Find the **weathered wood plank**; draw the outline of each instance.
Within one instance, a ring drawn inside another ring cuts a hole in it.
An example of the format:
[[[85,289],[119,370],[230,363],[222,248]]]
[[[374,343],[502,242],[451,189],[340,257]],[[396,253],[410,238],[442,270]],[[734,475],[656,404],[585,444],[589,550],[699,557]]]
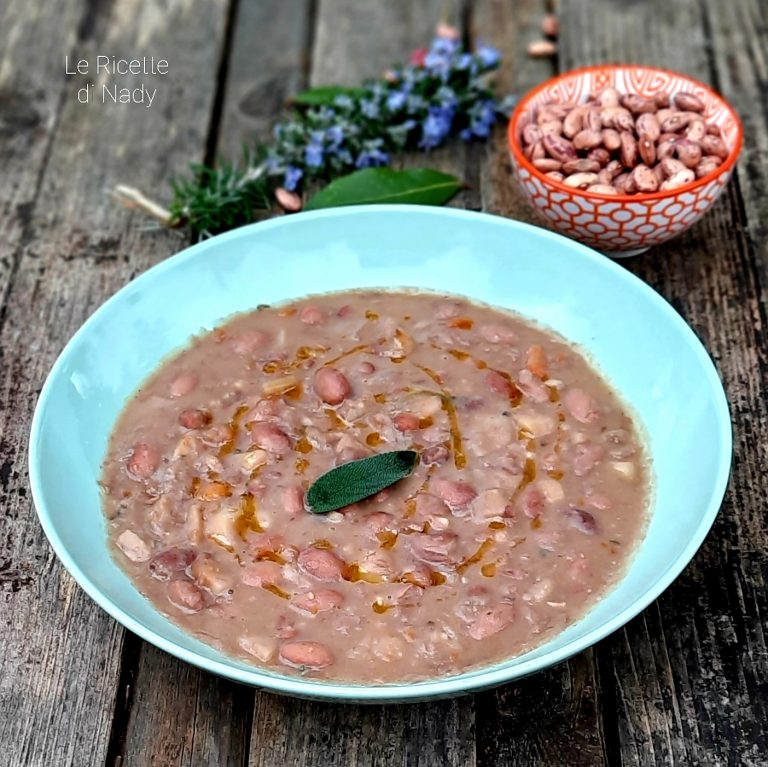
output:
[[[51,15],[50,24],[68,37],[74,53],[94,63],[96,53],[132,57],[145,54],[168,57],[171,71],[167,78],[115,77],[120,86],[136,87],[143,80],[159,90],[152,108],[123,104],[77,104],[76,90],[90,80],[85,76],[67,79],[46,64],[46,76],[65,80],[60,115],[26,233],[21,242],[16,275],[6,302],[0,344],[4,363],[0,371],[0,421],[5,510],[0,520],[2,590],[0,672],[0,746],[4,765],[91,765],[105,762],[111,737],[119,743],[119,733],[111,729],[113,708],[127,691],[118,689],[123,631],[79,591],[52,555],[35,520],[27,492],[26,469],[27,429],[39,388],[61,346],[83,320],[110,292],[184,243],[176,235],[143,232],[144,218],[125,214],[105,197],[104,191],[119,182],[134,183],[149,191],[164,190],[167,174],[180,171],[192,155],[202,156],[206,119],[212,101],[217,44],[221,37],[225,9],[222,3],[179,2],[160,10],[152,4],[138,5],[130,0],[84,4],[80,38],[74,45],[67,4],[60,4],[64,17],[38,7],[39,19]],[[62,45],[50,30],[37,40],[24,33],[32,54],[63,67]]]
[[[217,154],[235,159],[239,157],[244,143],[250,143],[255,136],[266,138],[288,98],[306,86],[309,67],[308,60],[312,18],[312,0],[263,0],[259,2],[239,2],[237,8],[220,124],[218,128]]]
[[[473,37],[477,42],[484,41],[497,47],[502,55],[502,65],[496,77],[498,95],[522,94],[555,73],[554,61],[548,59],[536,59],[526,56],[527,43],[541,38],[541,21],[548,5],[545,0],[526,0],[514,3],[507,0],[474,0],[472,18]],[[487,211],[546,226],[546,220],[537,214],[513,178],[507,145],[506,126],[501,124],[496,130],[492,141],[487,149],[481,177],[483,208]]]
[[[768,413],[763,396],[768,375],[764,291],[754,249],[745,234],[744,203],[733,183],[712,211],[682,237],[627,264],[629,268],[659,290],[686,317],[710,351],[721,372],[731,404],[735,436],[735,463],[729,491],[715,527],[691,565],[657,603],[596,649],[602,697],[618,712],[617,726],[611,731],[613,717],[605,717],[606,735],[610,756],[626,765],[665,764],[752,765],[765,764],[766,664],[764,572],[768,569],[764,471],[768,441]],[[569,3],[563,6],[560,61],[565,68],[606,59],[648,61],[710,80],[708,21],[698,2],[627,4],[616,2]]]
[[[474,763],[474,715],[471,698],[461,698],[443,702],[388,706],[365,706],[312,703],[264,694],[257,695],[250,767],[303,767],[310,765],[361,767],[471,767]]]
[[[445,12],[455,20],[459,0],[426,0],[416,3],[405,0],[391,0],[385,3],[362,3],[351,0],[318,0],[315,40],[310,79],[312,85],[327,84],[356,85],[364,79],[379,77],[387,67],[404,61],[412,50],[428,45],[432,38],[436,24]]]
[[[736,0],[728,3],[706,0],[702,5],[704,21],[707,25],[711,41],[708,51],[714,85],[724,94],[740,115],[744,128],[744,148],[737,169],[739,191],[745,207],[746,225],[752,247],[756,255],[763,291],[768,283],[768,9],[762,0]]]
[[[605,761],[600,718],[601,699],[599,695],[593,653],[588,652],[545,672],[476,697],[478,765],[536,765],[561,764],[598,766]],[[541,21],[547,9],[545,0],[529,0],[513,3],[506,0],[475,0],[472,23],[475,40],[484,40],[498,47],[503,56],[503,65],[498,76],[498,92],[522,94],[554,73],[554,63],[550,60],[529,58],[526,53],[528,43],[541,37]],[[542,225],[511,174],[505,128],[503,124],[497,129],[482,169],[482,193],[484,210]]]
[[[453,701],[403,706],[346,706],[285,699],[258,692],[252,732],[250,766],[255,767],[321,765],[404,767],[471,767],[475,762],[473,699],[469,696]],[[442,12],[446,11],[451,22],[458,22],[458,3],[424,2],[358,3],[353,0],[321,0],[318,12],[311,81],[312,85],[328,83],[355,84],[364,76],[376,77],[389,65],[405,60],[412,49],[428,44]],[[473,154],[462,146],[437,151],[428,157],[415,156],[404,159],[405,164],[428,165],[467,177]],[[455,205],[472,204],[474,191],[457,196]]]
[[[60,113],[65,85],[63,77],[65,55],[74,49],[85,4],[83,0],[67,0],[61,3],[55,17],[44,12],[45,3],[41,1],[10,0],[0,7],[0,164],[3,182],[0,186],[0,302],[2,304],[18,264],[18,244],[28,230],[31,209],[38,190],[41,174]],[[41,51],[49,51],[51,55],[41,55]]]
[[[253,706],[253,690],[198,670],[149,645],[144,644],[136,676],[130,724],[127,730],[122,765],[180,765],[220,767],[243,764],[246,757],[249,719]]]

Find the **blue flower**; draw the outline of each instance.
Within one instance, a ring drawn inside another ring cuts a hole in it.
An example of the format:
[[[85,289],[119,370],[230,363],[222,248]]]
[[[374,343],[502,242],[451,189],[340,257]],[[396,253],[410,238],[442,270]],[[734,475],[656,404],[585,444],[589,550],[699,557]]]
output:
[[[441,76],[444,80],[449,73],[452,62],[459,48],[460,44],[458,40],[444,37],[438,37],[433,40],[429,50],[424,58],[424,67],[429,70],[432,74]]]
[[[427,101],[422,97],[416,94],[413,94],[407,97],[407,112],[412,114],[413,113],[421,111],[427,107]]]
[[[496,114],[492,100],[485,100],[474,105],[470,110],[471,123],[470,127],[472,135],[481,138],[487,138],[490,134],[491,128],[496,120]]]
[[[490,134],[490,125],[481,121],[477,121],[472,123],[471,127],[471,131],[472,135],[481,138],[487,138]]]
[[[313,126],[321,126],[329,124],[335,121],[338,115],[337,111],[325,105],[323,105],[307,110],[308,123]]]
[[[377,119],[380,115],[380,111],[379,104],[375,101],[369,99],[365,99],[360,102],[361,110],[364,116],[370,119]]]
[[[432,107],[429,111],[428,115],[422,125],[422,137],[419,143],[420,148],[429,149],[439,146],[449,133],[451,128],[453,117],[453,111],[437,107]]]
[[[370,88],[372,98],[378,100],[385,95],[386,90],[386,86],[380,81],[376,81]]]
[[[469,128],[464,128],[459,132],[459,136],[462,140],[466,141],[470,140],[473,136],[472,130]]]
[[[387,98],[387,108],[392,112],[399,111],[406,104],[407,96],[405,92],[401,91],[392,91]]]
[[[387,128],[387,132],[395,146],[400,149],[404,148],[406,146],[410,132],[416,127],[417,123],[414,119],[409,119],[397,125],[394,125]]]
[[[449,71],[450,65],[450,60],[441,53],[431,51],[426,54],[424,61],[424,65],[431,73],[445,77]]]
[[[333,103],[337,106],[344,109],[348,109],[352,107],[354,103],[352,99],[346,95],[342,94],[335,97]]]
[[[354,162],[351,154],[349,150],[344,147],[337,152],[335,156],[337,161],[344,165],[350,165]]]
[[[500,59],[500,54],[496,49],[490,46],[481,46],[477,51],[477,56],[484,67],[489,69],[498,66]]]
[[[458,50],[460,43],[458,39],[446,37],[436,37],[432,42],[430,49],[431,52],[447,57],[451,56]]]
[[[387,165],[390,160],[389,154],[377,148],[369,150],[364,150],[359,154],[355,164],[358,169],[370,167]]]
[[[322,166],[324,152],[322,144],[312,141],[306,146],[305,151],[304,160],[307,167],[312,169],[316,169]]]
[[[337,124],[328,128],[325,133],[325,138],[328,143],[328,151],[335,151],[341,144],[344,140],[345,137],[343,128]]]
[[[448,86],[442,85],[435,94],[435,98],[439,101],[441,107],[452,110],[454,110],[458,104],[458,101],[454,90]]]
[[[475,65],[475,58],[472,54],[466,53],[462,53],[458,58],[455,65],[457,69],[461,70],[465,70],[469,69],[472,75],[474,73],[476,68]]]
[[[265,167],[269,173],[274,173],[278,171],[282,168],[284,164],[284,160],[279,154],[275,153],[271,153],[265,160]]]
[[[288,166],[285,173],[284,180],[284,187],[289,191],[294,191],[297,187],[303,175],[303,171],[301,169],[294,166]]]
[[[401,77],[406,90],[410,90],[413,86],[413,85],[418,83],[427,77],[426,71],[421,67],[417,67],[409,66],[402,70]]]

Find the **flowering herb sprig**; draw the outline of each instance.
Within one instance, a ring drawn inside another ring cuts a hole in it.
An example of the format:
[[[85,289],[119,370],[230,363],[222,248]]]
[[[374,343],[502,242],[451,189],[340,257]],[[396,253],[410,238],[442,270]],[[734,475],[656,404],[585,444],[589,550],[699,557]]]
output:
[[[429,48],[415,51],[408,65],[387,71],[381,80],[367,82],[359,88],[321,87],[297,95],[289,116],[274,127],[272,142],[259,144],[239,165],[223,164],[216,167],[192,166],[191,176],[172,181],[173,197],[165,222],[171,226],[186,225],[202,235],[212,234],[252,221],[256,210],[269,208],[276,191],[278,200],[296,196],[309,182],[325,182],[359,170],[389,165],[395,153],[416,149],[430,151],[456,135],[465,140],[486,140],[497,117],[497,105],[484,77],[499,65],[499,53],[488,46],[466,53],[450,29],[436,37]],[[122,195],[145,209],[140,193],[123,187]]]

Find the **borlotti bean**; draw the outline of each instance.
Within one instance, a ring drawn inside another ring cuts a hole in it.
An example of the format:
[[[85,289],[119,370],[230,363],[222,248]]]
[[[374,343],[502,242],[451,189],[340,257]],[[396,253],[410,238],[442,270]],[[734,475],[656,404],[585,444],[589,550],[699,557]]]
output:
[[[103,500],[113,554],[141,592],[181,627],[225,652],[274,671],[366,683],[421,679],[454,673],[526,652],[580,618],[618,579],[644,531],[648,498],[648,468],[640,439],[626,408],[574,346],[512,315],[449,295],[364,291],[329,294],[244,314],[203,336],[161,366],[128,403],[112,435],[102,473]],[[395,464],[380,460],[405,450],[418,462],[388,481]],[[567,183],[597,185],[597,173],[581,170],[564,177]],[[640,189],[654,172],[637,165],[626,178]],[[670,177],[695,173],[673,158],[668,159]]]
[[[718,125],[707,123],[703,116],[704,104],[694,93],[680,92],[671,98],[662,93],[650,99],[636,94],[621,94],[612,86],[590,96],[586,103],[546,104],[538,107],[520,133],[524,156],[550,178],[571,187],[606,195],[630,195],[672,190],[715,173],[729,154]]]

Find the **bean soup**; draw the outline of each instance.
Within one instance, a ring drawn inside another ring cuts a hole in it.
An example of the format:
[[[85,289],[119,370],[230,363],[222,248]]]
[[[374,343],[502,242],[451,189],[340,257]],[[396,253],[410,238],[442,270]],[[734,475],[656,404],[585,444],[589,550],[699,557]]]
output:
[[[325,295],[242,315],[201,337],[163,365],[132,397],[114,429],[103,469],[104,506],[115,557],[145,596],[180,626],[223,651],[271,669],[361,683],[410,681],[455,673],[522,654],[580,618],[621,575],[645,527],[650,473],[642,445],[626,407],[575,347],[511,314],[451,296],[411,292],[358,291]],[[305,492],[315,480],[336,466],[380,452],[415,449],[420,456],[413,473],[370,498],[325,514],[313,514],[305,505]]]

